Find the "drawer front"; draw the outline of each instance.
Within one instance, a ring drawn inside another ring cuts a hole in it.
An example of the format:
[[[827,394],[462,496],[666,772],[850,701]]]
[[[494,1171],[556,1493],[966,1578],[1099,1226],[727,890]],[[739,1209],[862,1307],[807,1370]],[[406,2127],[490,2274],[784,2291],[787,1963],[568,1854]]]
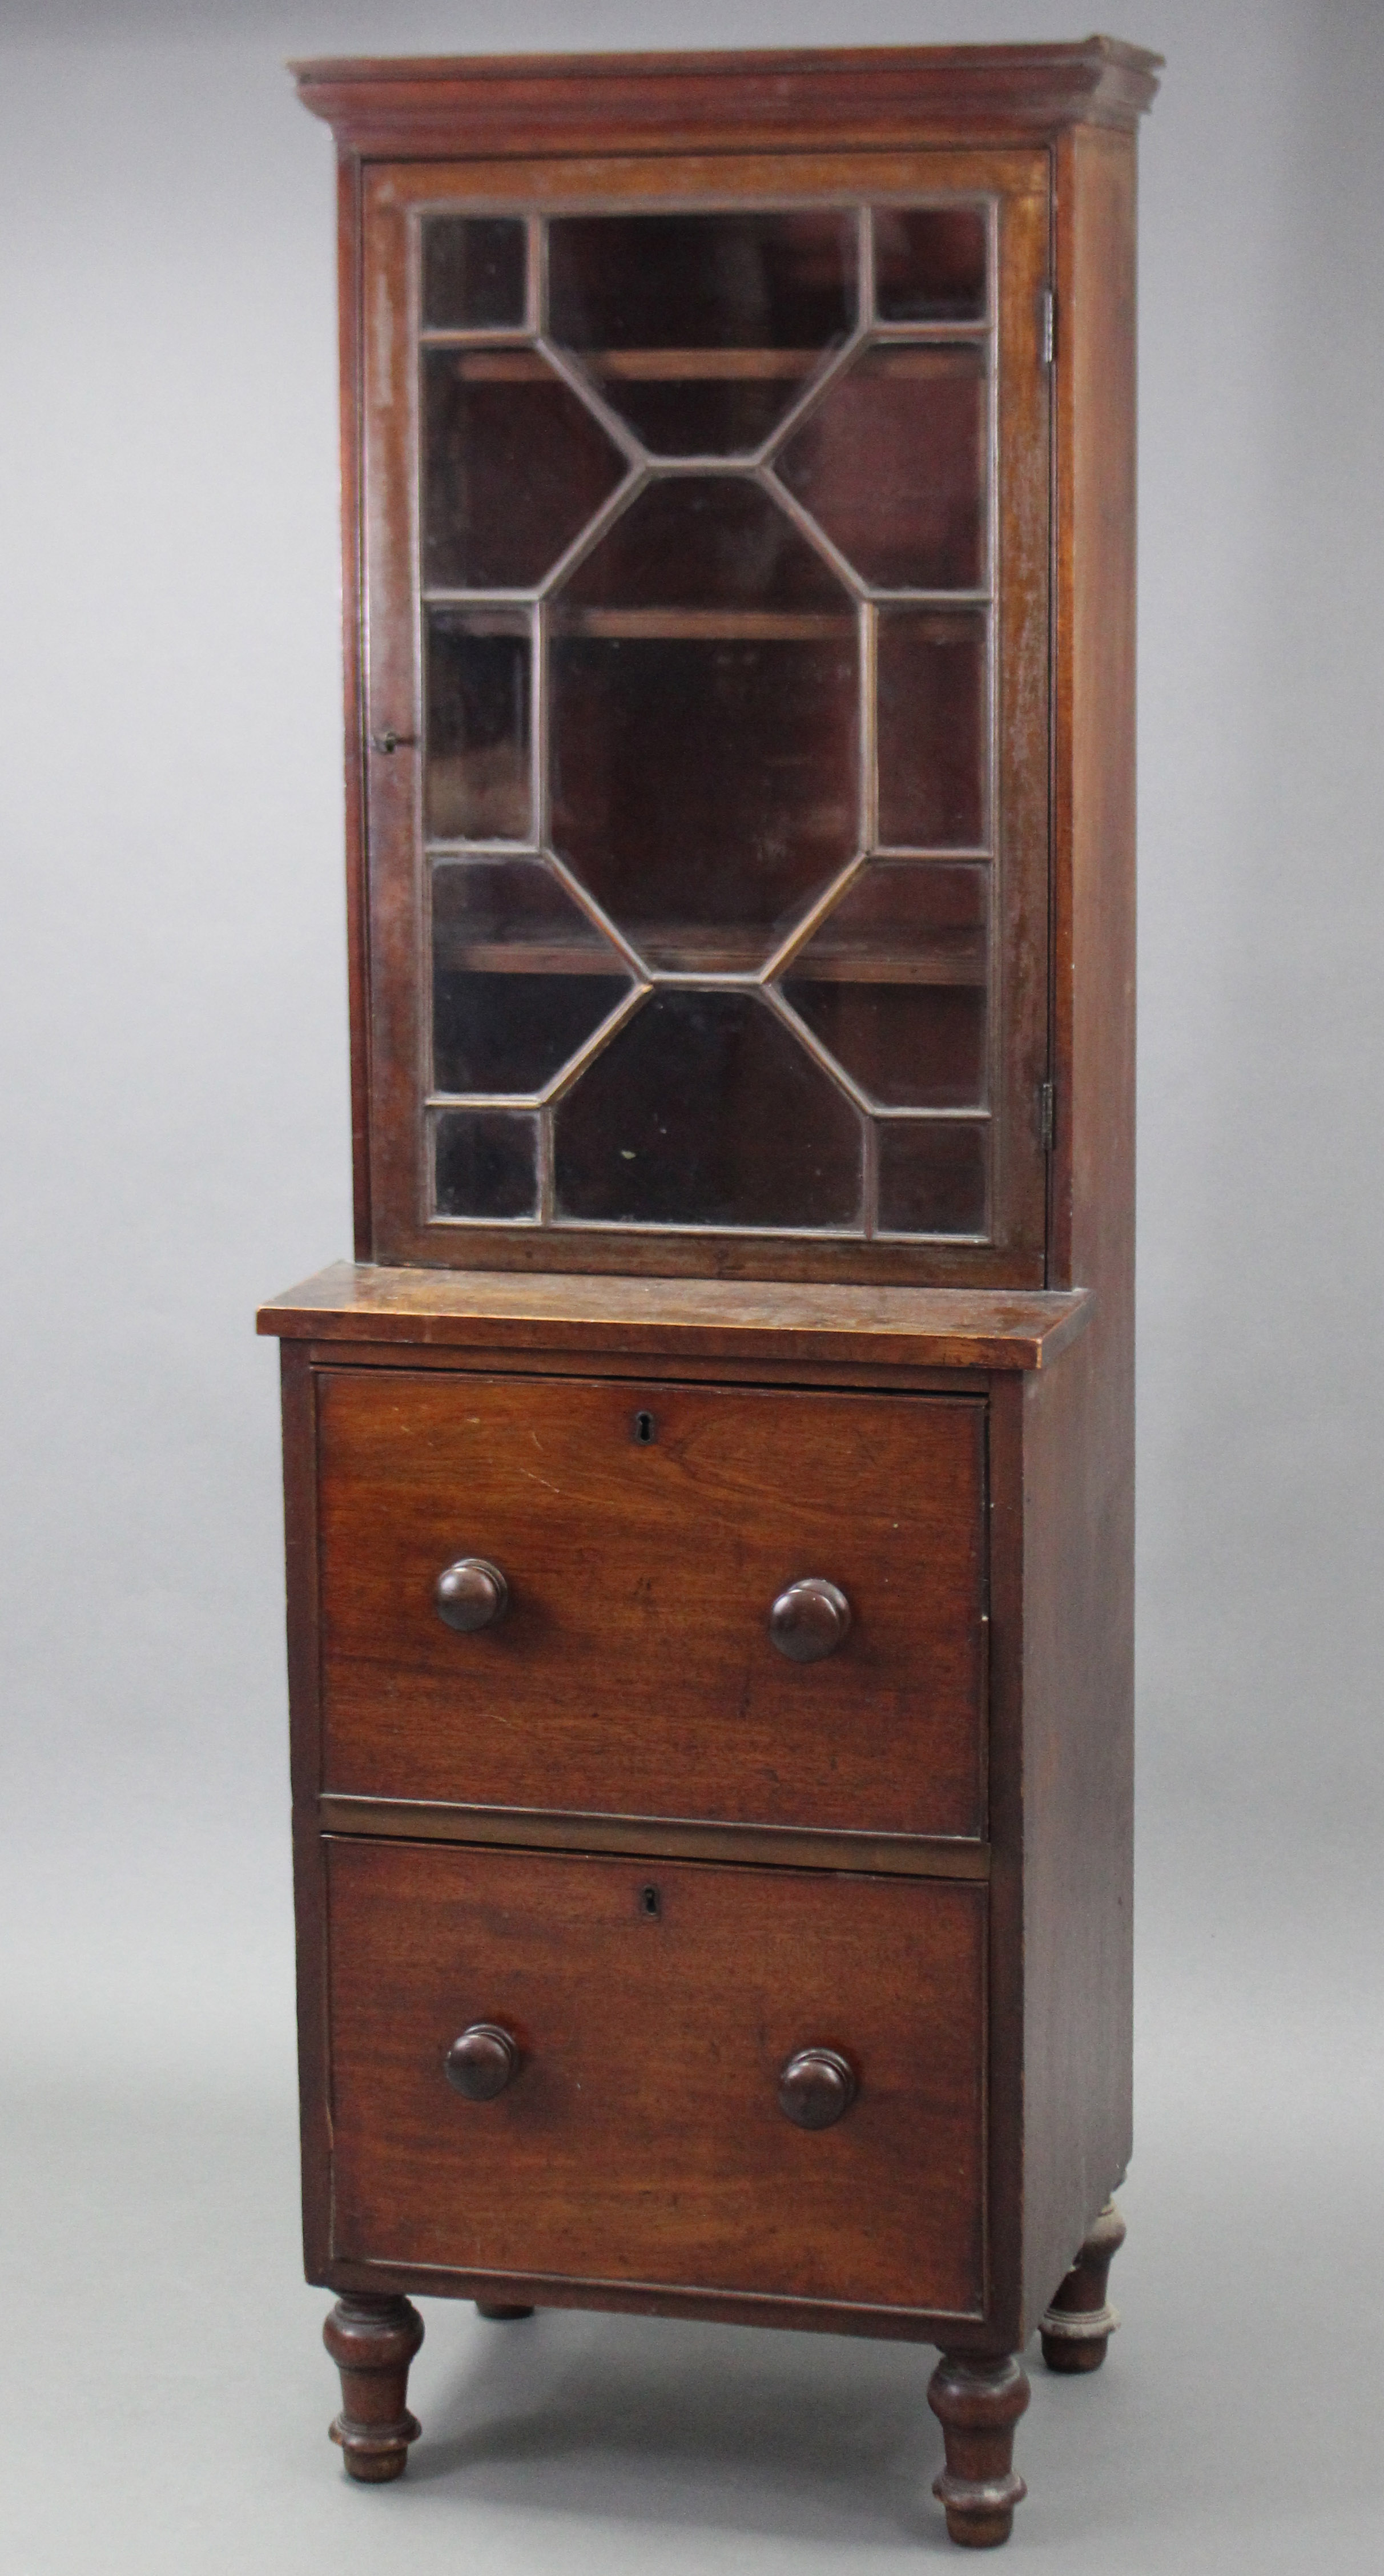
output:
[[[324,1371],[317,1381],[324,1789],[341,1794],[932,1835],[983,1833],[984,1404],[979,1399],[864,1396],[397,1372]],[[815,1575],[842,1588],[852,1613],[846,1640],[822,1662],[792,1663],[770,1641],[769,1609],[788,1584]],[[444,1566],[471,1554],[497,1563],[509,1583],[509,1608],[498,1625],[459,1635],[439,1618],[433,1588]]]
[[[983,2309],[984,1891],[959,1884],[328,1839],[334,2255],[346,2260],[850,2302],[968,2315]],[[785,2062],[812,2047],[837,2051],[859,2088],[835,2125],[807,2131],[785,2117],[777,2093]],[[508,2032],[519,2050],[518,2073],[493,2100],[463,2099],[443,2071],[453,2041],[477,2021]]]

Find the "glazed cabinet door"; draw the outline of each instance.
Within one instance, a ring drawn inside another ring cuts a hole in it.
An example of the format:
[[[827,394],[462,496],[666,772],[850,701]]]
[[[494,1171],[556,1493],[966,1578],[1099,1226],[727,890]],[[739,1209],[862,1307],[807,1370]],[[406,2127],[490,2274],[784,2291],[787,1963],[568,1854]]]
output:
[[[366,675],[361,715],[368,856],[373,1243],[377,1259],[1042,1284],[1045,1188],[1039,1097],[1047,1060],[1047,378],[1041,329],[1049,225],[1044,157],[1003,151],[727,161],[377,167],[365,178],[362,286]]]

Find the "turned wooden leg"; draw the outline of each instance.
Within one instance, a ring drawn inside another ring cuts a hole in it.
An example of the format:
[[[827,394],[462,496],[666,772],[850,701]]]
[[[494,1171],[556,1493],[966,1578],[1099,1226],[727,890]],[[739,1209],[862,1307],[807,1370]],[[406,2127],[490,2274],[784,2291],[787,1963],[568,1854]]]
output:
[[[350,2293],[340,2298],[324,2323],[323,2340],[341,2375],[343,2406],[330,2428],[331,2439],[341,2446],[349,2476],[363,2482],[384,2482],[397,2478],[406,2466],[408,2446],[417,2438],[421,2427],[406,2407],[408,2370],[424,2338],[423,2322],[407,2297]]]
[[[947,2468],[934,2482],[933,2492],[945,2506],[949,2537],[967,2547],[994,2547],[1009,2539],[1015,2506],[1026,2495],[1026,2484],[1012,2468],[1014,2427],[1030,2402],[1029,2382],[1018,2356],[986,2358],[944,2353],[928,2386],[928,2403],[943,2425]]]
[[[1117,2311],[1107,2302],[1107,2283],[1111,2261],[1126,2237],[1126,2227],[1113,2201],[1106,2204],[1040,2323],[1043,2358],[1050,2369],[1067,2374],[1096,2371],[1103,2363],[1109,2337],[1120,2322]]]
[[[533,2306],[495,2301],[477,2300],[474,2305],[479,2316],[490,2321],[511,2321],[527,2319],[535,2313]]]

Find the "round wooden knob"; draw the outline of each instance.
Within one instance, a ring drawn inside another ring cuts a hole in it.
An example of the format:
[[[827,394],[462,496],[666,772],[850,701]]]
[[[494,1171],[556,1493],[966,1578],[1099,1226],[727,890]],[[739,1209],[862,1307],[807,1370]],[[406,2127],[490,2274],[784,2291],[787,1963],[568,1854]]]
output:
[[[787,1658],[802,1663],[818,1662],[831,1654],[845,1641],[852,1621],[848,1600],[838,1586],[823,1577],[810,1577],[792,1582],[773,1604],[768,1623],[773,1645]]]
[[[520,2052],[512,2036],[499,2025],[481,2022],[468,2027],[454,2040],[444,2060],[444,2070],[450,2086],[467,2100],[479,2102],[495,2099],[509,2084],[520,2069]]]
[[[786,2062],[779,2077],[778,2102],[785,2116],[800,2127],[809,2130],[824,2129],[839,2120],[850,2106],[857,2090],[854,2072],[840,2053],[827,2048],[813,2047],[799,2051]]]
[[[510,1598],[505,1575],[491,1562],[479,1557],[464,1557],[447,1566],[438,1576],[434,1589],[435,1604],[442,1620],[455,1631],[468,1633],[493,1625],[504,1616]]]

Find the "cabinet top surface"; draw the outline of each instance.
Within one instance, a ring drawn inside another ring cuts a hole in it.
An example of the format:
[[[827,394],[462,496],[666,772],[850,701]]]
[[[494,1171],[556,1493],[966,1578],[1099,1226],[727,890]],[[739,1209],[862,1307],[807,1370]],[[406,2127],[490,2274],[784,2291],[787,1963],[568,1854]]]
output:
[[[1095,1303],[1089,1291],[1012,1293],[883,1287],[453,1271],[338,1263],[265,1304],[257,1319],[261,1334],[322,1342],[410,1342],[435,1346],[492,1346],[498,1351],[555,1349],[748,1358],[847,1360],[932,1368],[1035,1370],[1049,1362],[1085,1327]]]
[[[619,118],[637,121],[648,149],[667,147],[689,130],[751,113],[759,126],[786,134],[800,124],[817,134],[881,122],[892,131],[899,120],[1047,131],[1080,121],[1131,128],[1155,96],[1161,56],[1111,37],[1096,35],[1073,43],[695,52],[316,59],[291,64],[305,103],[331,123],[343,145],[368,152],[447,149],[449,119],[459,141],[472,123],[483,122],[496,143],[510,125],[531,146],[536,124],[573,140],[585,126]]]

